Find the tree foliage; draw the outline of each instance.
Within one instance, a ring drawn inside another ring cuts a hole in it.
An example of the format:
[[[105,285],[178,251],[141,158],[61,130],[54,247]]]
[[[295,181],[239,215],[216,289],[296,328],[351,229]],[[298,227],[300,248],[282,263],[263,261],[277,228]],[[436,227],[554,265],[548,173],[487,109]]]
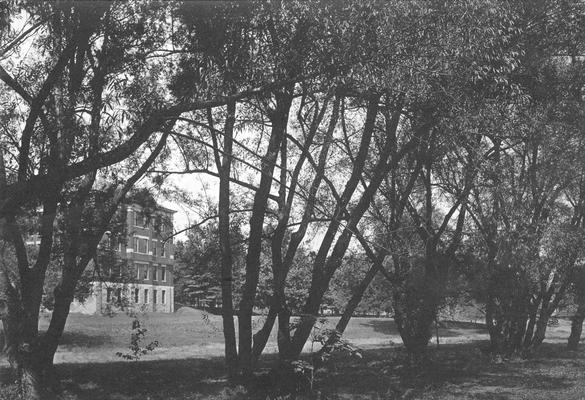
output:
[[[276,324],[280,359],[288,365],[298,357],[324,304],[345,310],[332,338],[342,333],[355,310],[392,306],[397,325],[408,350],[423,357],[433,321],[466,275],[475,300],[484,302],[494,351],[509,353],[533,349],[543,341],[548,319],[570,291],[578,291],[583,221],[583,8],[580,3],[552,0],[511,2],[502,0],[449,2],[412,0],[331,2],[314,0],[281,2],[81,3],[17,3],[0,9],[0,78],[7,90],[0,93],[2,132],[0,139],[0,227],[15,256],[16,268],[2,279],[17,283],[17,296],[2,282],[14,315],[23,315],[23,342],[39,342],[37,319],[49,264],[62,242],[63,262],[55,293],[55,318],[50,337],[61,336],[72,294],[116,209],[133,185],[149,170],[160,187],[171,174],[204,174],[218,184],[200,222],[180,249],[179,291],[182,300],[221,298],[226,359],[230,375],[251,374]],[[23,245],[27,213],[38,212],[38,233],[41,239],[38,255],[30,258]],[[266,308],[266,319],[256,332],[251,318],[257,309]],[[41,358],[51,360],[57,343],[53,340]],[[299,314],[299,322],[291,325],[291,314]]]

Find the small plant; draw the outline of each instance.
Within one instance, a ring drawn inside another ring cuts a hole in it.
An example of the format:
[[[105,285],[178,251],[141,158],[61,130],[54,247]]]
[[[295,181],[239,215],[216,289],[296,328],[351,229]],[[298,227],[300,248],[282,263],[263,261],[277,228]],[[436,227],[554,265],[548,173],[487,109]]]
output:
[[[294,382],[294,393],[296,394],[308,391],[312,393],[316,373],[323,371],[320,367],[324,362],[328,360],[333,353],[338,352],[344,352],[355,357],[362,358],[360,350],[347,341],[341,338],[341,333],[334,329],[326,328],[327,318],[321,318],[316,321],[310,338],[311,342],[311,356],[310,361],[301,360],[297,359],[289,362],[290,373],[292,373]],[[315,351],[315,344],[320,344],[320,349]],[[292,324],[292,329],[296,329],[297,324]]]
[[[295,377],[296,377],[296,392],[302,391],[303,388],[307,388],[311,391],[313,390],[314,376],[314,365],[306,361],[300,360],[295,360],[290,363]]]
[[[333,353],[342,352],[346,353],[353,357],[362,358],[362,355],[360,349],[354,346],[348,341],[342,338],[342,334],[335,329],[326,328],[326,319],[322,317],[315,326],[311,335],[311,351],[314,362],[316,359],[320,363],[325,362]],[[315,344],[321,344],[321,349],[315,353],[313,350]]]
[[[130,351],[126,353],[118,352],[115,354],[119,357],[127,360],[131,360],[135,361],[140,359],[144,355],[148,354],[150,352],[154,351],[155,348],[159,346],[159,342],[156,340],[151,342],[143,347],[141,345],[146,335],[147,329],[142,327],[138,318],[134,318],[132,325],[131,339],[129,349]]]
[[[21,399],[20,392],[18,385],[14,384],[6,385],[0,384],[0,400],[16,400]]]

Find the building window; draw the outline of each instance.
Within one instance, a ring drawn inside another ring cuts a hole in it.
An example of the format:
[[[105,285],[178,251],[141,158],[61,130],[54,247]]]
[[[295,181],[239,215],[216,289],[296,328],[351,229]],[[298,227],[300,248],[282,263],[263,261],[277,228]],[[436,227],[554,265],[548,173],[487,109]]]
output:
[[[144,303],[148,304],[149,302],[148,293],[149,295],[148,291],[149,293],[148,289],[144,289]]]
[[[122,272],[121,267],[120,265],[116,263],[116,264],[109,266],[108,271],[108,277],[114,279],[114,278],[118,278],[122,276]]]
[[[157,304],[157,291],[155,288],[153,291],[153,304]]]
[[[133,240],[133,246],[134,252],[144,254],[148,254],[148,238],[134,237]]]
[[[153,281],[159,280],[158,279],[158,266],[154,265],[156,266],[153,266],[153,279],[152,277]]]
[[[135,303],[139,303],[139,289],[134,289],[134,301]]]
[[[164,304],[166,303],[166,298],[165,300],[166,295],[166,291],[164,290],[162,290],[161,295],[161,303]]]
[[[135,217],[135,222],[134,224],[135,226],[144,228],[148,226],[148,219],[146,215],[141,212],[136,212],[134,213]]]
[[[172,216],[165,215],[162,219],[161,224],[161,230],[159,231],[166,233],[172,232],[173,228],[172,221]]]
[[[153,254],[153,256],[157,256],[158,248],[158,241],[154,239],[153,239],[151,247]]]
[[[135,263],[136,271],[137,271],[136,275],[136,279],[139,280],[141,279],[148,280],[148,275],[149,265],[144,263]]]
[[[164,282],[166,282],[166,268],[165,266],[161,266],[160,273],[160,280]]]
[[[161,243],[160,254],[161,257],[165,257],[166,251],[166,243],[162,242],[164,243]]]

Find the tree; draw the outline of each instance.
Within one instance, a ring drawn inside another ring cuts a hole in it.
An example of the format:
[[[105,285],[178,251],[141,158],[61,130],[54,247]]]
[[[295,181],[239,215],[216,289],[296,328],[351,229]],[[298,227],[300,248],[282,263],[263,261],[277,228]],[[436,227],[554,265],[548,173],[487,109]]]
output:
[[[577,250],[581,234],[578,227],[581,211],[576,207],[572,216],[565,206],[564,191],[581,179],[573,172],[580,167],[580,135],[568,125],[564,126],[543,117],[533,118],[534,114],[528,114],[528,118],[516,132],[521,132],[510,137],[500,134],[492,138],[493,147],[488,150],[489,159],[480,175],[491,184],[474,189],[469,211],[485,243],[483,257],[486,287],[486,316],[494,351],[503,353],[522,352],[536,348],[543,341],[548,319],[566,295],[572,273],[580,256]],[[532,109],[528,111],[544,115],[539,107]],[[512,116],[516,123],[522,116]]]
[[[14,16],[21,12],[32,19],[21,33],[12,30],[4,31],[0,46],[3,65],[0,69],[0,78],[8,90],[1,93],[3,129],[0,145],[0,230],[12,246],[17,262],[16,277],[5,273],[2,288],[10,306],[4,324],[15,343],[9,347],[14,353],[12,358],[23,373],[25,388],[31,397],[41,397],[46,390],[47,381],[52,381],[52,359],[65,324],[75,287],[89,260],[94,256],[101,237],[116,209],[130,188],[146,171],[163,148],[174,123],[182,112],[223,104],[247,95],[241,93],[221,91],[188,98],[175,96],[168,91],[167,75],[172,71],[176,60],[173,56],[157,57],[169,40],[170,26],[158,22],[165,19],[166,5],[103,2],[97,3],[38,4],[25,2],[9,10]],[[38,318],[46,272],[54,250],[55,221],[59,221],[63,238],[63,267],[61,277],[56,287],[54,310],[48,331],[42,334],[38,330]],[[36,259],[29,258],[24,244],[26,232],[22,229],[22,213],[38,208],[42,210],[39,219],[40,246]],[[135,158],[129,162],[130,172],[124,177],[114,166],[134,154]],[[24,43],[31,43],[32,50],[26,54],[19,52]],[[150,147],[149,156],[140,152]],[[245,93],[258,91],[246,89]]]
[[[580,92],[582,68],[571,56],[582,43],[580,31],[571,26],[571,20],[582,14],[578,7],[556,2],[545,2],[534,8],[521,3],[514,11],[520,21],[534,21],[523,28],[518,40],[522,47],[519,67],[511,77],[519,86],[522,96],[513,98],[503,108],[495,104],[482,110],[489,122],[482,143],[486,157],[479,176],[486,185],[475,187],[468,210],[484,242],[481,257],[483,261],[486,307],[486,319],[494,351],[504,353],[524,353],[538,347],[544,338],[548,319],[564,298],[580,256],[573,246],[578,246],[581,234],[579,228],[581,210],[572,203],[573,211],[567,210],[568,192],[579,185],[582,169],[581,149],[582,143],[578,120],[580,96],[575,96],[576,90]],[[559,42],[545,32],[551,22],[564,39]]]
[[[237,86],[260,79],[258,70],[275,79],[269,92],[191,115],[178,137],[186,149],[185,172],[202,172],[219,178],[218,210],[222,253],[224,333],[226,340],[226,357],[231,372],[250,373],[278,317],[280,354],[283,361],[296,358],[308,337],[332,276],[342,263],[348,248],[361,229],[360,224],[387,175],[412,155],[440,157],[425,145],[444,115],[455,114],[470,92],[484,86],[494,89],[514,65],[508,20],[493,8],[483,7],[450,6],[409,1],[396,3],[397,7],[352,3],[340,6],[309,2],[265,7],[258,5],[209,7],[205,18],[185,18],[184,40],[193,50],[183,61],[184,75],[194,86],[183,90],[184,97],[208,87],[201,85],[201,76],[219,76],[218,85]],[[324,234],[311,268],[311,284],[300,322],[291,338],[286,292],[288,274],[309,227],[317,225]],[[249,212],[250,221],[248,237],[245,282],[240,306],[238,355],[233,320],[232,259],[229,247],[229,218],[237,209]],[[270,242],[273,289],[265,325],[255,335],[251,329],[252,311],[257,298],[264,239]],[[362,286],[364,291],[386,255],[382,254]],[[216,41],[200,41],[199,34],[215,29]],[[452,15],[466,16],[465,34],[459,41],[461,24]],[[439,226],[441,234],[463,200],[458,199],[445,224]],[[420,168],[429,176],[434,168],[420,161]],[[489,49],[467,46],[481,40]],[[429,213],[424,216],[428,226],[435,222]],[[244,129],[249,133],[245,138],[235,136]],[[260,61],[251,69],[247,62],[253,59]],[[429,179],[425,191],[432,197]],[[327,175],[336,170],[339,180]],[[237,193],[239,204],[235,206],[233,193]],[[197,146],[208,149],[201,155]],[[479,17],[485,24],[475,24]]]
[[[585,319],[585,293],[583,293],[583,289],[585,280],[583,274],[583,269],[581,268],[574,272],[572,290],[575,301],[575,304],[577,308],[575,313],[571,319],[571,331],[568,340],[568,348],[571,350],[577,350],[581,338],[583,322]]]
[[[379,271],[385,272],[384,264],[393,270],[391,274],[386,273],[395,286],[393,293],[395,314],[400,331],[407,348],[414,353],[423,353],[430,336],[430,328],[444,296],[435,289],[444,287],[449,278],[449,265],[454,263],[453,255],[460,241],[465,215],[464,204],[471,188],[474,174],[474,132],[454,123],[478,94],[489,95],[497,91],[497,85],[514,66],[513,47],[509,45],[512,34],[506,16],[483,8],[466,8],[465,13],[456,5],[444,7],[436,4],[432,7],[417,9],[414,2],[408,18],[425,25],[425,33],[415,39],[417,52],[409,48],[409,56],[417,58],[420,64],[427,65],[428,57],[436,60],[445,57],[446,53],[456,55],[446,59],[439,69],[423,69],[413,82],[416,93],[406,99],[399,133],[406,136],[417,134],[420,143],[393,166],[377,197],[370,208],[371,218],[367,221],[377,221],[377,235],[367,236],[368,228],[356,230],[356,236],[370,259],[371,267],[364,276],[360,288],[349,301],[337,329],[342,332],[370,282]],[[458,161],[450,166],[450,171],[457,180],[451,182],[456,189],[447,200],[447,209],[444,215],[437,215],[437,197],[446,196],[437,189],[443,182],[437,178],[441,167],[439,161],[446,156]],[[493,37],[485,43],[490,49],[486,57],[485,49],[468,45],[475,42],[473,37]],[[452,24],[452,15],[464,15],[469,24]],[[457,37],[470,42],[460,43],[449,34],[452,28],[458,30]],[[496,36],[489,33],[490,26],[498,26],[501,32]],[[458,213],[457,222],[451,233],[450,219]],[[478,18],[486,24],[475,25]],[[434,39],[427,42],[426,35]],[[392,262],[384,261],[388,255]],[[465,27],[462,36],[461,26]],[[467,64],[473,58],[472,65]]]

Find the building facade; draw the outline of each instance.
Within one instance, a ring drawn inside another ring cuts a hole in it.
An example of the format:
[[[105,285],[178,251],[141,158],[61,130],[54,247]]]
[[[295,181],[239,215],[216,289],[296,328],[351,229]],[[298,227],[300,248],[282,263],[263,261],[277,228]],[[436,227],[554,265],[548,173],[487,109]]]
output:
[[[82,303],[76,302],[72,304],[71,311],[91,314],[108,313],[113,311],[130,310],[138,312],[161,312],[170,313],[174,312],[174,289],[173,285],[174,249],[172,234],[173,230],[173,210],[158,206],[153,210],[147,210],[136,204],[124,205],[119,212],[120,227],[115,232],[110,231],[105,234],[93,264],[94,277],[91,296]]]

